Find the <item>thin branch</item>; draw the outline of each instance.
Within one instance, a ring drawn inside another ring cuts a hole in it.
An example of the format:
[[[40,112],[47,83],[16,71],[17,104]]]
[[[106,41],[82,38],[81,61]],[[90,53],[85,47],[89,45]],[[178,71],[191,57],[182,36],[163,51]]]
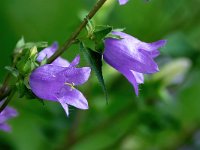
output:
[[[50,63],[52,62],[58,57],[66,50],[72,45],[80,33],[85,27],[90,19],[94,16],[107,0],[98,0],[98,1],[86,17],[82,22],[78,28],[75,31],[64,44],[61,48],[54,53],[54,55],[53,55],[49,58],[47,62]],[[13,95],[11,90],[8,86],[11,76],[10,72],[6,77],[1,88],[0,89],[0,102],[4,98],[8,96],[7,100],[4,103],[1,107],[0,109],[0,113],[6,107]]]
[[[53,55],[49,58],[47,62],[49,63],[53,62],[56,58],[63,54],[64,52],[65,51],[71,46],[76,39],[77,37],[87,24],[89,19],[90,20],[93,16],[94,16],[107,0],[99,0],[96,4],[88,14],[77,29],[75,31],[69,38],[61,48],[54,53],[54,55]]]

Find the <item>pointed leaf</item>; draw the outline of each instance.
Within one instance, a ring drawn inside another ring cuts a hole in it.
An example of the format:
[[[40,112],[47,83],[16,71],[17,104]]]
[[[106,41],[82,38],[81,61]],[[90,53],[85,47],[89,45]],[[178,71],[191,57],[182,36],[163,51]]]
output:
[[[111,32],[113,28],[110,26],[97,26],[93,34],[94,34],[95,41],[99,41],[105,38],[106,36],[107,35]]]
[[[105,93],[106,101],[108,100],[108,95],[106,87],[104,81],[102,73],[102,54],[96,53],[98,52],[93,51],[90,49],[85,47],[83,43],[81,41],[80,45],[80,49],[83,53],[86,59],[90,65],[92,69],[92,71],[93,69],[95,73],[100,84],[101,85],[104,92]]]
[[[25,41],[23,37],[21,37],[21,40],[20,38],[16,45],[16,49],[21,48],[23,45],[24,47]]]

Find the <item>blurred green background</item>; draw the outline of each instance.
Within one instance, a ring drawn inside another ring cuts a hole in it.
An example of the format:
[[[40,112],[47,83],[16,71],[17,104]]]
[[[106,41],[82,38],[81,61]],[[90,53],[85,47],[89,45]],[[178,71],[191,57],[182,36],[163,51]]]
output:
[[[145,76],[145,84],[140,86],[140,93],[139,98],[135,96],[132,86],[122,75],[104,63],[103,72],[109,94],[109,103],[107,106],[103,93],[93,73],[88,83],[79,88],[87,98],[89,103],[90,109],[86,111],[78,110],[70,106],[70,117],[67,118],[60,104],[46,101],[44,106],[36,100],[20,99],[16,96],[11,105],[18,109],[20,116],[9,121],[13,129],[11,133],[5,133],[0,130],[0,150],[64,150],[68,149],[77,150],[93,150],[110,149],[133,150],[200,150],[200,40],[200,0],[152,0],[148,2],[141,0],[131,0],[126,6],[119,6],[116,0],[108,0],[109,2],[101,10],[94,19],[96,24],[108,24],[118,28],[126,28],[126,32],[146,42],[152,42],[161,39],[168,39],[167,45],[161,49],[161,56],[156,60],[160,67],[160,72],[154,75]],[[5,66],[10,65],[12,51],[18,39],[23,35],[26,41],[47,41],[50,45],[54,40],[58,41],[61,45],[80,23],[80,18],[94,5],[95,0],[16,0],[1,0],[0,5],[0,79],[1,83],[6,73]],[[77,46],[72,46],[63,56],[71,61],[75,57],[79,51]],[[82,67],[86,62],[82,59]]]

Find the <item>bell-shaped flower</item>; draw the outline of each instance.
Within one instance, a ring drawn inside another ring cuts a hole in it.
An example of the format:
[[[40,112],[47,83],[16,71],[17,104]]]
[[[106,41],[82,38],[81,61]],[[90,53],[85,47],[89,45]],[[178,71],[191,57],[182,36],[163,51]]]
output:
[[[0,114],[0,130],[2,130],[8,132],[12,129],[11,128],[7,123],[6,121],[12,118],[17,116],[18,114],[16,110],[14,108],[10,107],[7,106]],[[0,106],[1,106],[3,102],[4,101],[0,102]]]
[[[34,94],[38,97],[42,99],[47,100],[58,102],[61,104],[65,111],[68,116],[69,114],[68,105],[71,105],[77,108],[82,109],[88,109],[88,103],[86,99],[80,91],[75,88],[75,86],[81,85],[87,81],[90,75],[91,69],[88,67],[77,68],[76,66],[79,64],[80,56],[77,56],[68,66],[68,62],[62,58],[58,58],[51,64],[44,65],[34,70],[30,76],[29,84]],[[42,61],[45,57],[49,58],[53,50],[55,53],[54,48],[52,51],[52,46],[43,50],[39,55],[38,60]]]
[[[112,34],[120,36],[122,39],[107,38],[105,41],[105,50],[103,54],[103,57],[106,63],[107,63],[120,72],[124,75],[133,86],[137,96],[138,94],[138,85],[144,82],[144,79],[143,74],[149,74],[154,73],[159,71],[158,66],[154,60],[154,58],[158,56],[160,54],[158,50],[158,49],[162,47],[166,44],[166,40],[162,40],[152,43],[147,43],[143,42],[132,36],[122,32],[112,32]]]
[[[120,5],[124,5],[130,0],[118,0]]]

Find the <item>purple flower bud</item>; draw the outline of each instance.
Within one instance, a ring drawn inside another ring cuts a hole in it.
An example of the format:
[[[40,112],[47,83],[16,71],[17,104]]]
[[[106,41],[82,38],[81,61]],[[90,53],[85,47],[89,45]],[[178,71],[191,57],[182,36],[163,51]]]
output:
[[[80,109],[88,109],[88,103],[86,99],[81,92],[76,89],[75,90],[75,86],[80,85],[86,82],[88,79],[90,75],[91,69],[88,67],[77,68],[75,67],[79,64],[80,56],[77,56],[70,64],[65,60],[61,58],[57,58],[52,64],[48,64],[40,67],[34,70],[30,76],[30,81],[29,79],[30,86],[34,94],[38,97],[45,100],[55,101],[60,103],[64,109],[67,115],[69,115],[68,106],[69,105],[71,105]],[[50,57],[57,48],[54,43],[54,45],[45,49],[39,54],[38,59],[40,61],[46,57]]]
[[[11,127],[5,122],[9,119],[17,116],[18,114],[16,110],[10,107],[6,107],[0,114],[0,130],[2,130],[8,132],[11,130]],[[0,106],[1,106],[3,102],[4,101],[0,102]]]
[[[122,32],[113,32],[112,34],[120,36],[122,39],[118,40],[120,39],[107,38],[105,41],[105,50],[103,56],[105,61],[114,68],[123,74],[133,86],[137,96],[138,94],[138,85],[144,82],[143,72],[145,74],[149,74],[154,73],[159,71],[158,67],[156,63],[153,59],[159,55],[159,53],[158,49],[162,47],[166,44],[166,40],[162,40],[152,43],[146,43],[139,40],[135,38],[134,37]]]
[[[127,0],[118,0],[120,5],[123,5],[127,3],[129,1]]]

